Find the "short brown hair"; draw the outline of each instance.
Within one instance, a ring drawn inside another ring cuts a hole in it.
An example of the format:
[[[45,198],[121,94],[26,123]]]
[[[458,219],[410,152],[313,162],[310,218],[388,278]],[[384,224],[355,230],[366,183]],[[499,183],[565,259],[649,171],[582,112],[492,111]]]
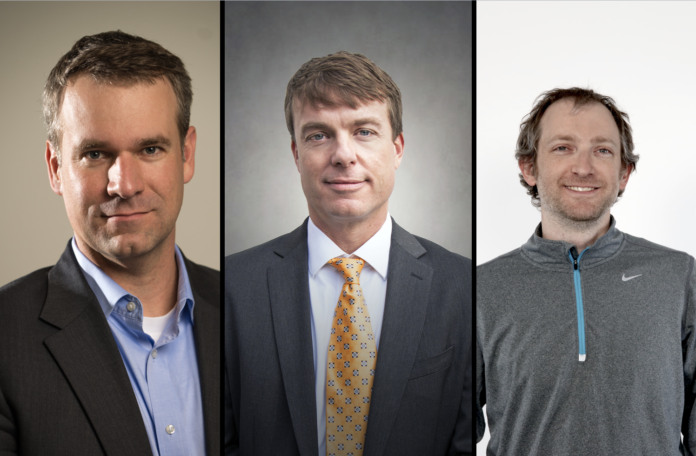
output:
[[[313,58],[301,66],[289,82],[287,87],[284,107],[287,126],[293,140],[295,139],[293,112],[294,102],[308,103],[313,106],[319,105],[332,106],[346,105],[354,109],[362,102],[369,101],[386,102],[394,140],[402,133],[402,106],[400,90],[389,75],[363,55],[341,51],[324,57]]]
[[[154,84],[157,80],[166,78],[172,86],[177,100],[178,110],[176,119],[181,141],[183,155],[183,146],[189,126],[191,104],[193,95],[191,85],[191,80],[181,60],[158,44],[140,37],[130,35],[119,30],[84,37],[77,41],[68,53],[63,56],[52,70],[46,82],[43,94],[43,106],[44,122],[48,132],[48,139],[57,150],[59,165],[62,133],[59,117],[65,90],[70,81],[79,75],[87,74],[98,82],[108,82],[128,87],[138,83],[147,83]]]
[[[571,99],[576,109],[591,103],[598,103],[606,107],[610,112],[619,130],[621,145],[621,155],[622,169],[626,169],[632,164],[632,172],[636,170],[639,155],[633,153],[634,147],[631,128],[628,114],[620,110],[612,98],[604,95],[599,94],[590,89],[574,87],[565,89],[557,88],[543,93],[535,100],[535,104],[530,113],[526,115],[520,127],[515,156],[516,160],[532,164],[536,167],[536,163],[538,142],[541,135],[540,122],[546,110],[554,103],[563,99]],[[520,172],[520,182],[532,198],[532,204],[536,207],[540,207],[540,202],[537,187],[528,184]],[[619,190],[618,197],[623,194],[623,190]]]

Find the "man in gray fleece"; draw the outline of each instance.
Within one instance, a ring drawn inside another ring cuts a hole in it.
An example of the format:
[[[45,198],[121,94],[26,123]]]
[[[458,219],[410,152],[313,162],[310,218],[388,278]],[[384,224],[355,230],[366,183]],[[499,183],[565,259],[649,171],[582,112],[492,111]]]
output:
[[[486,455],[661,455],[691,455],[696,453],[696,417],[692,412],[695,395],[696,347],[694,258],[619,231],[609,209],[622,194],[637,163],[628,117],[610,98],[585,89],[556,89],[542,94],[522,124],[516,150],[521,180],[536,206],[541,208],[542,222],[525,245],[477,268],[477,390],[477,440],[482,438],[485,426],[482,408],[486,403],[491,436]]]

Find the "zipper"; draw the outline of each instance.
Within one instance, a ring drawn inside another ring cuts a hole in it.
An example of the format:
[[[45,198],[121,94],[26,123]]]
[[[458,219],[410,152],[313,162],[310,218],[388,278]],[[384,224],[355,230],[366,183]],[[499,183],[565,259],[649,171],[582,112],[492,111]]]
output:
[[[580,269],[579,265],[582,256],[588,249],[583,250],[577,258],[574,258],[573,252],[577,252],[574,246],[569,252],[569,260],[573,263],[574,277],[574,281],[576,300],[577,321],[578,327],[579,355],[579,361],[583,363],[586,359],[585,335],[584,312],[582,294]]]

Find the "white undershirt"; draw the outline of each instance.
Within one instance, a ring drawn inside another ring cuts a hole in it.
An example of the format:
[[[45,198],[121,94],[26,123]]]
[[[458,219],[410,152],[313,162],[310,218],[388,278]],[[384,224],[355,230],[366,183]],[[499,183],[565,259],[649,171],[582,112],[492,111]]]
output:
[[[388,213],[385,221],[377,233],[351,255],[345,253],[314,224],[310,218],[308,224],[308,264],[309,284],[312,318],[312,335],[315,376],[315,389],[317,409],[317,420],[319,451],[319,456],[326,456],[326,376],[329,340],[334,310],[345,280],[335,268],[326,264],[333,257],[359,257],[366,261],[360,276],[360,282],[370,316],[375,342],[379,352],[379,344],[384,311],[392,227],[391,218]]]
[[[143,331],[151,337],[155,343],[158,341],[161,335],[172,321],[173,319],[174,311],[178,306],[173,306],[171,310],[165,315],[158,317],[147,317],[143,316],[143,324],[142,322]]]

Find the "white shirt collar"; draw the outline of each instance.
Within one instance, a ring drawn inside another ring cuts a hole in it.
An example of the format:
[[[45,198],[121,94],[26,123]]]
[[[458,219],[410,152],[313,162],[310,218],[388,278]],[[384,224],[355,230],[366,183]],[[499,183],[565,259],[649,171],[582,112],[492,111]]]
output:
[[[385,280],[387,276],[391,242],[392,220],[388,212],[385,222],[378,232],[352,254],[363,259]],[[338,257],[350,257],[351,255],[345,253],[327,236],[314,224],[310,217],[308,223],[308,266],[310,275],[314,277],[318,272],[330,259]]]

